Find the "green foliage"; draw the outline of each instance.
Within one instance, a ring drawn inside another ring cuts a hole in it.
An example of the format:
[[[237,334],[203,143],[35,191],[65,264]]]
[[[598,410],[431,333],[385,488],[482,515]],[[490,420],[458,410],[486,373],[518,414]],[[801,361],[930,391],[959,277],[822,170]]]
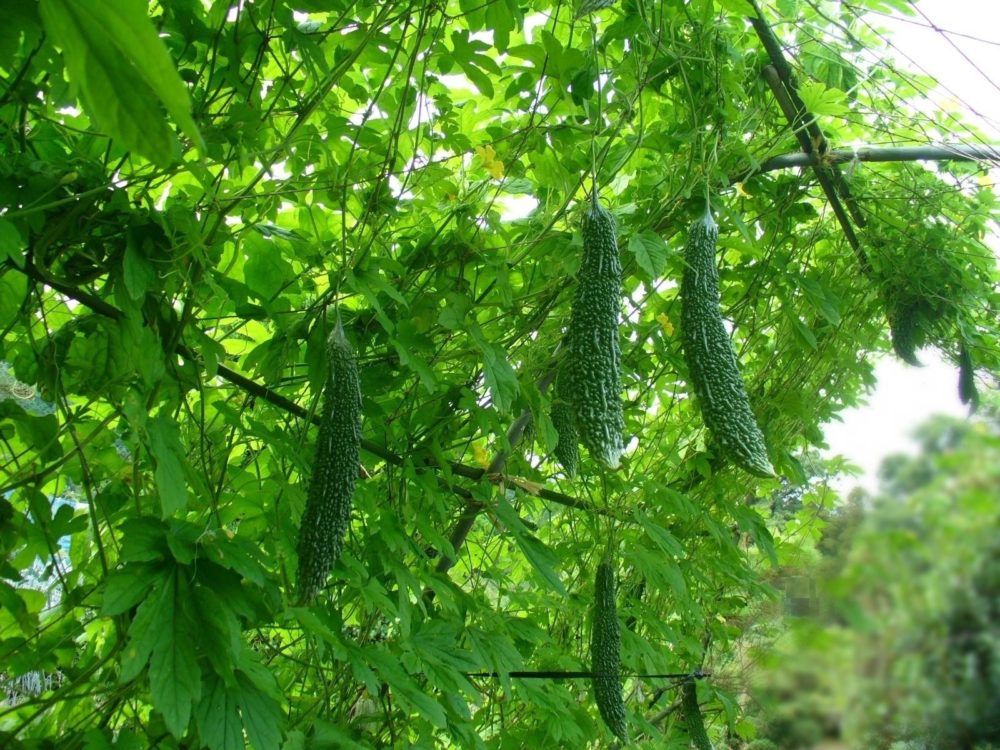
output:
[[[811,748],[824,738],[841,737],[847,746],[928,748],[993,747],[1000,741],[990,717],[997,715],[996,661],[1000,656],[996,606],[999,582],[995,539],[1000,519],[993,501],[1000,436],[994,403],[985,416],[969,422],[939,416],[923,425],[917,433],[921,454],[888,459],[881,468],[881,493],[872,499],[859,493],[829,515],[813,563],[798,563],[797,577],[809,578],[824,601],[812,618],[783,621],[781,644],[763,653],[752,692],[759,734],[783,748]]]
[[[986,417],[969,424],[942,418],[923,426],[920,436],[924,451],[919,457],[905,457],[884,468],[886,496],[878,502],[855,536],[850,562],[838,584],[862,610],[867,620],[882,621],[880,630],[858,636],[859,658],[868,658],[877,650],[887,669],[857,687],[866,709],[852,717],[858,733],[903,740],[920,740],[931,748],[995,746],[1000,740],[991,718],[997,714],[996,663],[1000,656],[996,606],[998,586],[995,539],[1000,522],[993,500],[1000,444],[995,404]],[[883,684],[897,675],[905,675],[905,688]],[[881,717],[886,709],[894,719],[888,724]]]
[[[589,590],[595,552],[613,539],[619,562],[620,659],[636,696],[651,695],[660,685],[637,675],[720,669],[742,645],[749,614],[773,605],[768,565],[808,558],[819,531],[803,519],[828,504],[805,460],[823,442],[822,426],[872,385],[871,352],[889,348],[881,316],[894,267],[907,268],[935,312],[923,338],[957,361],[959,339],[967,345],[984,405],[998,358],[995,261],[983,242],[999,207],[977,166],[859,164],[846,178],[882,251],[862,232],[877,278],[866,278],[812,178],[785,170],[732,179],[798,146],[760,73],[766,61],[745,22],[745,1],[623,4],[573,20],[576,3],[450,0],[406,3],[47,0],[5,4],[0,34],[0,561],[0,685],[0,744],[71,747],[583,747],[608,739],[584,680],[515,680],[510,672],[587,670]],[[832,143],[946,141],[963,132],[960,117],[938,118],[919,96],[925,81],[887,68],[874,16],[826,0],[765,8]],[[681,345],[684,211],[709,185],[728,230],[718,241],[719,307],[775,468],[787,477],[788,501],[763,499],[777,484],[722,470],[689,393]],[[618,274],[598,263],[603,341],[592,364],[605,385],[591,405],[603,426],[575,478],[560,470],[553,427],[544,386],[557,364],[581,277],[581,239],[588,250],[622,247]],[[324,462],[311,414],[331,372],[326,336],[334,309],[353,348],[365,419],[360,435],[346,408],[332,410],[361,452],[331,454],[342,473],[339,525],[312,522],[311,476]],[[299,603],[299,536],[333,531],[330,560],[307,560],[309,590],[324,586],[337,545],[336,595]],[[629,701],[629,729],[639,743],[670,746],[685,741],[682,726],[640,700]],[[726,692],[713,688],[730,729],[740,728],[744,695]],[[511,429],[523,413],[535,416],[543,453]],[[615,225],[590,203],[594,180],[614,207]],[[617,471],[587,471],[614,453]]]
[[[340,558],[344,538],[350,524],[353,497],[359,469],[362,397],[358,372],[353,353],[339,321],[327,340],[329,374],[323,392],[323,404],[307,501],[300,525],[297,549],[298,557],[298,589],[300,602],[309,603],[323,587],[331,568]]]
[[[611,469],[617,468],[624,448],[623,441],[624,421],[621,393],[621,362],[619,323],[621,303],[621,267],[618,252],[614,217],[600,205],[596,193],[588,210],[584,213],[582,229],[583,243],[583,256],[577,278],[567,336],[566,380],[576,429],[580,439],[592,456]]]
[[[165,167],[178,157],[176,141],[160,111],[161,104],[190,138],[200,143],[199,131],[191,116],[191,105],[186,87],[179,76],[167,49],[147,15],[142,0],[97,0],[90,2],[75,0],[43,0],[38,7],[46,30],[61,49],[73,84],[83,105],[98,125],[130,149],[134,149],[155,163]]]
[[[769,477],[774,475],[763,436],[754,417],[734,353],[723,323],[719,306],[720,295],[716,259],[717,227],[707,207],[704,216],[693,223],[690,229],[684,257],[686,265],[681,284],[681,329],[684,353],[691,381],[706,424],[727,458],[755,475]]]

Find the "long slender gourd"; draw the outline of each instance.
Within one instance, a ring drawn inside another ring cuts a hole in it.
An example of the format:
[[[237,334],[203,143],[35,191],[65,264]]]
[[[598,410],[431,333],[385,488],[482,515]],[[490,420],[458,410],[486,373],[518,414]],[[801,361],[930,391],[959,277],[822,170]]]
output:
[[[975,368],[968,345],[962,340],[959,350],[959,394],[962,404],[971,404],[971,408],[974,412],[978,406],[979,398],[975,383]]]
[[[916,356],[918,327],[917,306],[913,304],[899,305],[887,313],[890,325],[890,333],[892,345],[895,352],[903,361],[913,366],[921,366],[920,362]]]
[[[707,208],[704,215],[691,225],[685,253],[686,267],[681,282],[681,334],[682,346],[690,377],[706,425],[726,456],[746,470],[758,476],[773,477],[774,472],[768,458],[764,438],[753,414],[731,342],[724,327],[719,305],[720,299],[715,253],[719,230]]]
[[[572,306],[568,332],[567,371],[569,390],[578,437],[593,457],[612,469],[618,468],[623,449],[624,420],[622,400],[619,324],[621,301],[621,268],[618,252],[614,217],[600,205],[595,194],[590,208],[584,215],[582,226],[583,256]]]
[[[567,385],[567,375],[562,367],[556,377],[555,397],[550,408],[550,417],[557,434],[557,440],[553,453],[569,477],[575,476],[579,460],[579,437],[576,427],[574,414]]]
[[[692,679],[685,682],[682,686],[682,709],[689,738],[696,750],[714,750],[706,732],[697,696],[697,683]]]
[[[596,704],[605,723],[612,733],[624,743],[628,743],[628,736],[621,675],[621,635],[616,606],[616,586],[614,569],[610,560],[606,558],[597,566],[591,642],[591,656],[592,686]]]
[[[324,387],[322,412],[306,506],[301,521],[298,540],[298,590],[300,603],[309,603],[323,587],[332,567],[340,557],[344,538],[350,522],[353,495],[359,471],[361,432],[361,392],[358,372],[353,352],[339,322],[327,340],[328,378]]]

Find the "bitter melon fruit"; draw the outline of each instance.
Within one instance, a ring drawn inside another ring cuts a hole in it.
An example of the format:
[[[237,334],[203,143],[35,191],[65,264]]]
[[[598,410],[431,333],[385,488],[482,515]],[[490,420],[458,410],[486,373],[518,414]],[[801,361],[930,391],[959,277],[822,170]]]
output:
[[[960,399],[963,404],[970,404],[973,411],[978,407],[978,394],[974,380],[975,370],[973,362],[967,345],[964,341],[960,343],[959,354],[959,393]]]
[[[920,362],[916,356],[918,329],[918,306],[914,304],[898,304],[886,314],[889,320],[892,345],[895,352],[903,361],[913,366],[921,366]]]
[[[618,328],[621,302],[621,273],[614,217],[600,205],[596,195],[582,221],[583,255],[572,305],[567,338],[568,347],[566,363],[570,398],[579,439],[594,457],[612,469],[617,469],[623,449],[624,420],[621,396],[621,360]]]
[[[353,352],[339,322],[327,341],[328,377],[324,386],[322,411],[306,505],[301,521],[297,548],[299,561],[298,576],[299,602],[309,603],[322,588],[332,567],[339,558],[350,521],[353,495],[359,471],[361,432],[361,392],[358,372]]]
[[[553,453],[563,468],[570,477],[575,476],[579,459],[579,436],[576,428],[575,419],[566,386],[566,375],[561,367],[556,379],[555,396],[551,406],[550,417],[557,434],[557,441]]]
[[[576,18],[580,18],[601,9],[612,6],[617,0],[583,0],[580,4],[576,12]]]
[[[597,568],[595,583],[591,645],[591,658],[592,686],[596,704],[605,723],[612,733],[624,743],[628,743],[628,736],[622,684],[620,659],[621,635],[616,606],[616,588],[614,568],[609,558],[604,558]]]
[[[706,732],[697,696],[697,686],[695,680],[691,679],[682,684],[682,709],[689,738],[697,750],[714,750]]]
[[[693,387],[698,399],[705,424],[726,455],[744,469],[758,476],[769,477],[775,475],[768,458],[765,442],[752,411],[731,343],[724,327],[719,305],[720,299],[715,254],[718,229],[708,209],[703,216],[692,224],[685,251],[686,267],[681,282],[681,335],[682,347]]]

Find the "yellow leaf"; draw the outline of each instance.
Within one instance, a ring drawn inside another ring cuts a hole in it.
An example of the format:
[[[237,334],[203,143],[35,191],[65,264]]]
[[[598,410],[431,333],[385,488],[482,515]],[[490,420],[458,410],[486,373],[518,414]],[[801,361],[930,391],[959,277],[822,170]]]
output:
[[[668,316],[664,313],[661,313],[655,317],[660,324],[664,331],[668,336],[672,336],[674,332],[674,328]]]
[[[504,175],[504,166],[502,162],[498,160],[496,160],[486,164],[487,171],[496,179],[502,179]]]

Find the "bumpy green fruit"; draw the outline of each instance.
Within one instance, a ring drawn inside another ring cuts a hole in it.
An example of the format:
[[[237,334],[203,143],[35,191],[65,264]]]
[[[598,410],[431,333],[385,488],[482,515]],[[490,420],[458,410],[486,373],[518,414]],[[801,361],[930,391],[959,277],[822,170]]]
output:
[[[974,364],[968,347],[964,341],[960,343],[959,356],[959,391],[960,399],[963,404],[971,404],[972,411],[977,408],[979,399],[974,379],[975,373]]]
[[[557,433],[557,442],[553,452],[555,457],[569,476],[575,476],[577,470],[579,458],[579,437],[576,427],[574,415],[566,385],[567,378],[561,369],[556,379],[555,396],[551,406],[550,415],[554,427]]]
[[[720,300],[715,254],[718,228],[707,210],[691,227],[685,254],[686,265],[681,284],[681,334],[682,346],[692,385],[697,396],[705,423],[725,454],[741,467],[756,475],[766,477],[775,476],[768,458],[765,441],[750,407],[746,390],[738,368],[733,348],[724,326],[719,306]]]
[[[327,341],[329,373],[323,395],[323,406],[306,506],[301,521],[298,542],[298,580],[299,600],[305,603],[311,601],[324,585],[331,568],[339,558],[350,521],[353,495],[359,471],[361,432],[361,394],[359,377],[353,353],[339,323]]]
[[[614,569],[609,559],[605,558],[597,567],[591,643],[591,672],[598,676],[592,677],[592,685],[597,706],[606,726],[623,742],[628,742],[628,736],[621,675],[620,651],[621,647],[621,636],[616,607],[616,586]]]
[[[912,304],[897,304],[895,308],[887,313],[890,325],[890,334],[894,351],[903,361],[913,366],[921,366],[920,361],[916,358],[917,338],[919,332],[917,306]]]
[[[689,738],[697,750],[714,750],[706,732],[697,696],[697,686],[695,680],[689,680],[682,685],[682,709]]]
[[[567,339],[568,347],[566,366],[570,398],[579,438],[593,456],[610,468],[617,468],[624,448],[623,441],[624,421],[622,399],[619,329],[621,298],[621,268],[618,254],[615,225],[612,215],[598,204],[596,198],[582,220],[583,257],[572,307]]]
[[[583,0],[576,12],[576,18],[580,18],[601,9],[612,6],[617,0]]]

